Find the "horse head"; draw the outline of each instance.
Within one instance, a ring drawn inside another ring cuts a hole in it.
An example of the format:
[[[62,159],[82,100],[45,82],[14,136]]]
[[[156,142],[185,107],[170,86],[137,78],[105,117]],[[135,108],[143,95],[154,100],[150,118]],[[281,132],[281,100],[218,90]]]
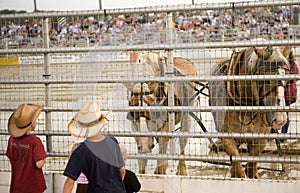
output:
[[[132,91],[132,95],[130,99],[129,100],[129,106],[149,106],[156,101],[156,97],[150,91],[148,84],[144,83],[139,83],[134,85],[134,87]],[[131,118],[129,119],[133,120],[132,124],[134,124],[132,127],[134,131],[144,131],[144,132],[148,131],[148,126],[147,129],[140,118],[144,118],[145,122],[148,122],[150,118],[150,115],[148,111],[139,111],[137,112],[130,112]],[[138,147],[138,152],[141,153],[149,153],[154,146],[154,142],[153,137],[135,137],[136,142]]]
[[[163,126],[167,123],[168,119],[168,113],[166,111],[162,111],[156,112],[158,111],[153,111],[151,112],[150,113],[150,118],[151,118],[147,125],[153,131],[160,131]],[[161,104],[157,101],[153,103],[152,102],[151,106],[162,106],[165,104]]]
[[[264,74],[271,75],[276,74],[283,75],[289,73],[289,58],[293,56],[291,46],[285,46],[280,48],[275,48],[269,47],[265,49],[261,49],[255,48],[255,53],[257,56],[257,64],[254,71],[254,74],[258,74],[262,75]],[[285,106],[284,89],[286,82],[285,80],[262,80],[264,81],[259,81],[257,85],[258,89],[259,100],[259,104],[265,106]],[[287,118],[286,112],[274,112],[270,111],[266,113],[268,125],[277,130],[281,129],[286,122]]]
[[[165,84],[162,84],[158,82],[144,82],[142,83],[135,83],[130,86],[126,86],[131,90],[132,95],[129,101],[129,106],[149,106],[164,102],[166,97],[159,97],[161,92],[167,92],[167,88]],[[159,55],[155,53],[146,51],[138,55],[138,57],[133,69],[134,76],[141,77],[156,77],[161,75],[161,67]],[[153,130],[153,124],[149,123],[150,120],[153,120],[153,113],[146,111],[141,112],[135,112],[133,116],[137,124],[133,127],[138,131],[142,131],[143,128],[141,128],[139,119],[142,117],[146,118],[147,130],[149,131]],[[154,146],[154,141],[153,137],[136,137],[136,141],[138,146],[139,153],[149,153]],[[163,87],[163,89],[160,88]]]
[[[156,96],[150,90],[147,83],[138,83],[136,84],[135,84],[132,90],[130,99],[129,100],[129,106],[149,106],[156,102]],[[136,112],[131,112],[129,113],[133,131],[148,132],[151,127],[148,126],[148,123],[151,118],[150,117],[150,113],[147,111],[140,111]],[[137,145],[138,153],[150,153],[154,147],[154,137],[143,137],[137,136],[133,139],[135,139]],[[138,161],[139,169],[139,173],[145,173],[145,168],[147,164],[147,159],[139,159]]]

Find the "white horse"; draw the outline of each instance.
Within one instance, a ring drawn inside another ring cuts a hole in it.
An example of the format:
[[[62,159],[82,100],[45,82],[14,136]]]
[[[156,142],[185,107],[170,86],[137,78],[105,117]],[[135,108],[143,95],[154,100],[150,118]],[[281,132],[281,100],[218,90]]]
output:
[[[125,85],[131,92],[131,96],[129,100],[129,106],[168,106],[168,85],[163,82],[143,82],[141,83],[126,83]],[[149,52],[144,52],[138,56],[137,61],[131,72],[132,76],[141,77],[153,77],[164,76],[166,72],[166,58],[160,58],[157,53]],[[137,131],[142,131],[141,121],[146,120],[147,129],[149,132],[154,131],[169,132],[168,112],[164,111],[159,112],[141,111],[139,112],[129,112],[128,117],[131,120],[132,130]],[[174,100],[175,106],[188,106],[195,105],[194,94],[195,94],[194,83],[186,83],[178,82],[174,84]],[[197,75],[196,69],[190,61],[186,59],[178,57],[175,57],[173,61],[175,75],[193,76]],[[154,137],[134,137],[138,147],[138,153],[150,153],[154,147]],[[191,125],[191,118],[188,112],[183,112],[179,111],[175,113],[175,125],[181,123],[181,131],[188,132]],[[155,137],[159,145],[159,154],[166,154],[169,140],[169,137]],[[158,160],[156,169],[155,170],[155,174],[166,174],[166,170],[168,165],[167,160]],[[180,160],[178,164],[177,171],[177,175],[187,175],[185,161]],[[145,159],[138,160],[139,166],[139,173],[145,173],[145,168],[147,164],[147,160]],[[180,138],[180,154],[185,154],[185,147],[187,143],[187,138]]]

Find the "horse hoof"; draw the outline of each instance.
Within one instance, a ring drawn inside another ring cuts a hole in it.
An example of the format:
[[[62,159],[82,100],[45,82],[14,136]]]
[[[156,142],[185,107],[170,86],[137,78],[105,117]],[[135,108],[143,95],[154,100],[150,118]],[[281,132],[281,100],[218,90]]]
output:
[[[187,176],[187,172],[185,171],[177,171],[176,175],[178,175]]]
[[[154,172],[154,174],[163,175],[165,175],[167,173],[161,169],[159,169],[157,168]]]

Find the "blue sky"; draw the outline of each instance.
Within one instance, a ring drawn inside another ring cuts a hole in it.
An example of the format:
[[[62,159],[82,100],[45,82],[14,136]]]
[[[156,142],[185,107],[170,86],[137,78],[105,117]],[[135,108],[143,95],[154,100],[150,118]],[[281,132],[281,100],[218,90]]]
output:
[[[140,7],[151,6],[164,5],[191,4],[193,0],[37,0],[37,8],[40,10],[62,10],[66,11],[79,10],[90,10],[99,9],[99,1],[102,1],[102,8],[105,9],[129,8]],[[33,11],[34,7],[33,0],[0,0],[0,10],[7,9]],[[236,2],[242,0],[194,0],[194,4],[206,3],[229,2]],[[248,1],[250,0],[245,0]]]

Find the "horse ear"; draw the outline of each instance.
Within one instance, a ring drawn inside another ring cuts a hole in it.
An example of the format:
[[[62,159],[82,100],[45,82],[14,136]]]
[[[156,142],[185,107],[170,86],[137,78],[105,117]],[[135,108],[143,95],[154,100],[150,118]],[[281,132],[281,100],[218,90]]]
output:
[[[152,62],[150,57],[148,53],[146,63],[148,64],[152,64],[150,63]]]
[[[128,90],[132,91],[134,86],[134,83],[124,83],[124,85]]]
[[[281,46],[280,49],[285,58],[290,62],[295,60],[292,48],[291,46]]]
[[[263,59],[264,60],[268,60],[270,57],[271,55],[272,54],[263,49],[258,48],[254,48],[254,50],[258,57]]]

